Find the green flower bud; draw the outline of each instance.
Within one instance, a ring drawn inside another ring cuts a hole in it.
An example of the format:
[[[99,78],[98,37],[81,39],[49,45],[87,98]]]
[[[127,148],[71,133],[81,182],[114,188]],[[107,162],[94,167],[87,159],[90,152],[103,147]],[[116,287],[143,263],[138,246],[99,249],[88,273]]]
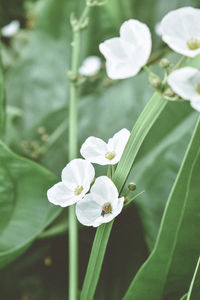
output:
[[[128,188],[130,191],[134,191],[136,188],[136,184],[132,182],[128,184]]]
[[[169,60],[165,58],[164,58],[162,59],[161,59],[160,63],[161,67],[165,69],[169,68],[170,64]]]

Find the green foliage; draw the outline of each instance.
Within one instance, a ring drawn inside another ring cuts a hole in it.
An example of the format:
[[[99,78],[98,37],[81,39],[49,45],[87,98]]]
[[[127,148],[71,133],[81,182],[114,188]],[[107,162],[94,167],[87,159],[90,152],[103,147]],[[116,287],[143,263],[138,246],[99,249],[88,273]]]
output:
[[[170,194],[160,228],[158,238],[154,249],[149,258],[142,267],[133,281],[123,299],[126,300],[136,298],[143,300],[151,298],[156,300],[163,299],[170,299],[180,297],[184,292],[189,283],[197,259],[199,255],[199,248],[198,229],[200,225],[199,210],[199,189],[197,184],[198,180],[198,176],[200,169],[200,148],[199,144],[200,128],[200,121],[198,121],[177,177]]]
[[[36,164],[13,153],[0,141],[0,202],[1,206],[0,215],[0,267],[2,267],[14,260],[26,250],[37,236],[60,212],[60,208],[53,207],[47,200],[46,195],[46,191],[56,180],[55,176],[48,171]]]
[[[0,6],[5,9],[0,11],[1,26],[18,17],[24,30],[10,41],[6,41],[7,53],[17,44],[19,56],[12,55],[11,62],[5,72],[7,106],[6,111],[6,132],[5,141],[17,155],[10,151],[4,144],[0,143],[0,201],[1,205],[0,216],[0,266],[4,266],[22,254],[38,236],[47,237],[66,232],[66,210],[46,232],[41,232],[59,213],[59,209],[51,207],[46,198],[46,191],[57,179],[48,171],[22,156],[32,157],[33,153],[22,146],[23,142],[37,142],[45,151],[36,160],[41,164],[60,176],[60,172],[67,162],[68,152],[67,140],[68,112],[68,87],[66,75],[71,57],[71,32],[69,17],[72,10],[79,16],[86,1],[62,0],[58,1],[48,0],[35,1],[34,9],[26,13],[27,17],[27,25],[30,21],[37,22],[33,29],[25,28],[25,11],[21,1],[3,1]],[[143,141],[141,124],[137,122],[138,133],[127,147],[128,159],[123,159],[118,168],[114,179],[121,190],[134,159],[134,168],[127,179],[136,182],[138,191],[145,190],[144,194],[136,200],[135,204],[123,213],[112,228],[112,237],[110,241],[95,299],[116,300],[121,299],[130,281],[146,257],[146,250],[143,238],[143,231],[149,249],[153,248],[168,195],[176,177],[194,126],[197,113],[193,112],[188,103],[168,103],[147,135]],[[131,129],[152,94],[147,82],[146,75],[142,72],[134,78],[117,82],[107,81],[104,68],[96,79],[87,80],[80,89],[79,118],[79,147],[90,134],[106,140],[118,130],[124,127]],[[163,44],[154,31],[154,26],[169,10],[186,5],[199,6],[199,2],[195,0],[173,1],[159,0],[109,0],[105,6],[93,9],[90,18],[90,25],[83,35],[80,62],[88,55],[99,55],[98,44],[107,38],[118,35],[121,23],[129,18],[136,18],[150,25],[154,48],[158,50],[154,55],[158,60],[163,50]],[[190,225],[195,221],[187,209],[184,215],[184,222],[173,258],[173,265],[164,281],[163,263],[159,272],[154,273],[152,267],[148,283],[145,276],[142,288],[152,286],[152,277],[161,280],[162,284],[157,284],[156,288],[164,288],[165,299],[178,299],[188,291],[195,263],[198,239],[193,238],[195,231],[189,236],[185,218],[190,217]],[[41,257],[41,244],[36,243],[23,258],[8,266],[2,275],[9,274],[15,283],[13,295],[8,288],[3,289],[7,282],[6,277],[2,279],[3,299],[13,300],[17,289],[26,289],[27,283],[22,284],[19,278],[25,273],[34,278],[37,284],[46,278],[38,268],[32,271],[35,255]],[[94,294],[102,264],[112,223],[107,228],[107,236],[100,239],[95,253],[99,260],[89,269],[90,278],[88,282],[86,293]],[[92,241],[92,230],[84,228],[80,232],[80,251],[81,279],[82,281]],[[53,290],[42,286],[43,292],[39,293],[38,299],[66,299],[65,280],[62,288],[57,284]],[[42,142],[37,130],[41,125],[45,127],[47,135],[55,137],[57,129],[61,128],[59,135],[53,141]],[[65,258],[60,265],[55,258],[56,264],[49,272],[53,278],[61,271],[64,278],[67,261]],[[3,88],[0,73],[0,132],[3,127],[4,110],[3,103]],[[188,245],[184,245],[187,256],[180,268],[178,260],[183,261],[181,243],[188,241]],[[173,212],[173,223],[168,225],[172,232],[176,229],[175,212]],[[43,242],[52,250],[51,240],[57,245],[58,237],[55,241],[49,238]],[[97,176],[105,173],[105,167],[97,167]],[[65,241],[61,243],[58,247],[63,256]],[[189,203],[193,195],[199,193],[193,188],[188,199]],[[22,271],[14,277],[13,267]],[[141,270],[135,281],[139,286],[139,279],[143,271]],[[199,65],[198,58],[190,64],[194,66]],[[103,226],[98,229],[102,233],[107,226]],[[161,253],[154,250],[152,257]],[[17,198],[14,198],[14,189],[17,189]],[[198,166],[194,167],[193,173],[198,171]],[[173,56],[171,61],[176,61],[177,56]],[[138,208],[140,219],[136,216]],[[138,144],[137,138],[144,143]],[[143,300],[139,295],[135,298]],[[155,294],[151,300],[156,300]],[[27,263],[25,269],[24,258]],[[192,250],[189,254],[190,245]]]

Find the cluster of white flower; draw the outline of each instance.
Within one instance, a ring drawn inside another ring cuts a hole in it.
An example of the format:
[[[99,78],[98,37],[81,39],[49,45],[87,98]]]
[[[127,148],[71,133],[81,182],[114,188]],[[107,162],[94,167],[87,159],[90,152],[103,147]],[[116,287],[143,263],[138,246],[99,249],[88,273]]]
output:
[[[151,51],[152,42],[149,28],[144,24],[136,20],[132,19],[123,23],[120,29],[120,37],[112,38],[101,43],[99,47],[100,51],[104,56],[106,60],[106,68],[108,77],[112,79],[122,79],[135,76],[148,61]],[[168,44],[168,46],[176,52],[188,57],[193,57],[200,54],[200,9],[196,9],[191,7],[184,7],[179,9],[169,12],[162,20],[157,27],[159,26],[159,35],[161,35],[163,41]],[[168,82],[174,92],[186,100],[190,99],[192,107],[199,111],[200,111],[200,74],[198,70],[190,67],[177,70],[170,74]]]
[[[122,129],[117,133],[106,143],[101,139],[94,137],[89,137],[83,144],[81,148],[81,154],[86,159],[75,159],[68,163],[66,167],[62,170],[61,179],[62,181],[56,184],[48,190],[47,195],[50,202],[56,205],[60,205],[62,207],[70,206],[76,203],[76,214],[79,221],[83,225],[96,227],[103,223],[109,222],[120,213],[123,207],[124,197],[119,198],[119,194],[117,189],[113,182],[106,176],[101,176],[96,179],[90,190],[90,186],[94,180],[95,174],[95,170],[91,163],[96,163],[102,165],[113,165],[119,162],[130,135],[130,132],[126,129]],[[90,193],[86,195],[89,189]]]

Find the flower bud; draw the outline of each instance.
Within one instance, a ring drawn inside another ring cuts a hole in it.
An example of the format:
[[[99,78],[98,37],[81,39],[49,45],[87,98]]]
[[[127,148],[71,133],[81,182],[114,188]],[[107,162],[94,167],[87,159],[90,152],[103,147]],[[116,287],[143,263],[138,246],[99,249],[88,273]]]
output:
[[[162,59],[161,59],[160,63],[161,67],[165,69],[169,68],[170,64],[169,60],[165,58],[164,58]]]
[[[132,182],[128,184],[128,188],[130,191],[134,191],[136,188],[136,184]]]
[[[164,93],[165,96],[170,97],[174,97],[175,95],[175,94],[171,88],[169,86],[169,89],[168,87]]]

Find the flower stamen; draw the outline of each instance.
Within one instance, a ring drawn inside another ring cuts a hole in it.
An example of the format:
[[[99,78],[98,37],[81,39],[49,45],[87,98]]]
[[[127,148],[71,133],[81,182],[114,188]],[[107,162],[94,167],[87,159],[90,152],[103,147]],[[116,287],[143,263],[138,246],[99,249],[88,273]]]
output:
[[[196,91],[199,95],[200,93],[200,84],[198,84],[196,88]]]
[[[200,40],[194,38],[190,38],[187,42],[188,43],[186,43],[189,49],[191,50],[195,50],[200,48]]]
[[[116,155],[114,151],[112,152],[108,152],[105,154],[105,158],[109,159],[107,160],[112,160]]]
[[[83,186],[77,186],[75,190],[74,191],[74,195],[78,196],[79,195],[80,195],[83,190]]]
[[[111,202],[107,202],[103,204],[105,205],[102,206],[102,209],[101,216],[105,217],[104,216],[105,214],[109,214],[112,213],[112,207],[110,203]]]

